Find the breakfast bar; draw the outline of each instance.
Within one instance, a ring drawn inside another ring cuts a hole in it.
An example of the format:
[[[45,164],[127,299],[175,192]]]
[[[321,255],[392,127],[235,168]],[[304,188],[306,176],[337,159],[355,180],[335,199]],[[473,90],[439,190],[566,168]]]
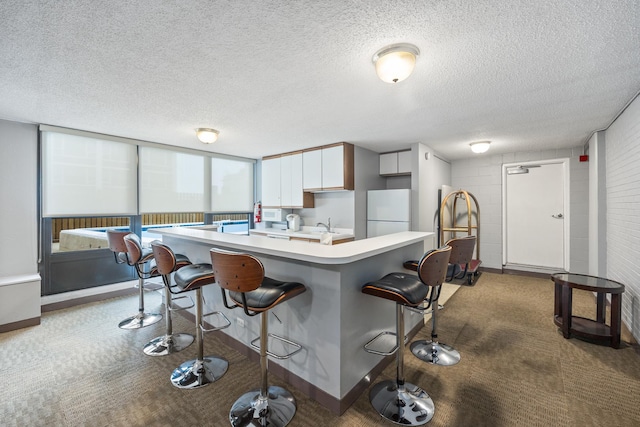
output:
[[[395,308],[379,299],[361,293],[362,285],[394,271],[403,271],[402,263],[406,260],[420,258],[425,251],[433,247],[433,232],[403,232],[334,245],[266,238],[261,236],[224,234],[213,231],[177,227],[158,230],[162,240],[177,252],[187,255],[194,263],[211,262],[209,250],[214,247],[253,254],[263,262],[266,275],[275,279],[300,282],[306,286],[307,292],[273,309],[273,315],[269,317],[269,331],[302,345],[303,350],[286,360],[270,359],[269,370],[335,413],[340,415],[351,405],[385,365],[383,358],[363,351],[363,345],[382,331],[395,331]],[[204,287],[205,311],[223,311],[232,322],[231,327],[221,331],[223,341],[249,355],[250,342],[259,335],[259,319],[247,317],[223,306],[220,288],[213,285]],[[408,311],[405,319],[407,331],[418,330],[423,325],[423,315]]]

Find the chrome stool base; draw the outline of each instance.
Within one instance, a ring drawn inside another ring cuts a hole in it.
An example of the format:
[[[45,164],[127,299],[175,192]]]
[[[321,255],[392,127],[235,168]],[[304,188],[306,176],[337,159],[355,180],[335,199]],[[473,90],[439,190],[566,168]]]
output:
[[[165,335],[154,339],[145,345],[143,352],[150,356],[162,356],[178,352],[186,348],[192,344],[195,338],[191,334],[180,333],[179,334]]]
[[[415,385],[405,382],[403,387],[399,388],[396,380],[386,380],[374,385],[370,392],[370,401],[375,410],[384,418],[396,424],[417,426],[425,424],[431,420],[434,414],[435,409],[433,401],[425,391]]]
[[[268,389],[268,399],[261,399],[260,394],[260,390],[256,389],[246,393],[236,400],[231,409],[229,417],[232,426],[236,427],[249,426],[253,426],[260,427],[264,426],[275,427],[284,427],[289,423],[295,414],[296,410],[295,398],[286,389],[276,386],[270,386]]]
[[[432,340],[420,340],[412,343],[410,347],[413,354],[419,359],[435,365],[448,366],[457,364],[461,358],[460,353],[452,347],[446,344],[430,341]]]
[[[152,325],[162,320],[162,315],[158,313],[147,313],[141,312],[133,316],[132,316],[120,322],[118,326],[122,329],[139,329],[148,326]]]
[[[173,371],[170,378],[173,385],[179,388],[186,389],[194,389],[205,386],[221,378],[227,371],[229,364],[227,360],[216,356],[207,356],[202,360],[195,359],[185,362]]]

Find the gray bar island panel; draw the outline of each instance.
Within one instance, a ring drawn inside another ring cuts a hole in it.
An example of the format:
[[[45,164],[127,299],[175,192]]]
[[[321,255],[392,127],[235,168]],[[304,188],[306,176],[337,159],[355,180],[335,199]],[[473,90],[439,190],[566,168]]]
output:
[[[270,371],[280,376],[334,412],[340,414],[354,401],[372,378],[382,358],[364,351],[363,345],[383,330],[395,332],[395,306],[392,302],[362,294],[360,290],[362,285],[394,271],[403,271],[402,263],[409,259],[419,259],[427,249],[431,249],[433,232],[405,232],[335,245],[331,245],[274,239],[258,236],[232,235],[177,227],[159,230],[163,241],[175,251],[186,255],[195,263],[203,262],[210,263],[209,249],[213,247],[250,253],[258,257],[264,263],[266,275],[276,279],[303,283],[307,288],[307,292],[276,307],[269,317],[269,331],[301,344],[305,349],[286,360],[270,360]],[[223,306],[220,289],[213,284],[203,289],[206,302],[205,312],[222,311],[231,319],[232,326],[222,331],[226,336],[248,347],[250,341],[259,336],[259,317],[247,318],[239,309],[229,310]],[[407,311],[406,318],[407,331],[423,323],[423,315]],[[245,375],[241,372],[234,372],[231,365],[229,375]]]

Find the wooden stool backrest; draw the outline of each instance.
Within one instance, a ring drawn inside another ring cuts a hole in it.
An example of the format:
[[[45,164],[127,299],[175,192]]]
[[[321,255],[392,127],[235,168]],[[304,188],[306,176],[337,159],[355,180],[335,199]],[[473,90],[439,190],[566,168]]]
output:
[[[264,278],[264,267],[261,261],[254,256],[244,253],[239,253],[213,248],[210,251],[212,265],[217,284],[224,289],[235,292],[250,292],[260,287]]]
[[[445,246],[426,253],[420,261],[418,265],[418,275],[420,280],[427,286],[436,287],[442,285],[446,277],[451,251],[451,247]]]
[[[124,237],[130,233],[130,231],[107,230],[107,237],[109,248],[112,251],[118,253],[127,253],[127,248],[125,244]]]
[[[170,274],[175,270],[176,266],[176,258],[174,253],[172,249],[166,245],[161,242],[156,240],[156,241],[151,242],[151,247],[153,252],[157,270],[162,276],[166,276]]]
[[[127,249],[128,254],[129,265],[135,265],[140,261],[142,257],[142,246],[139,237],[134,233],[128,233],[123,239]]]
[[[476,242],[476,236],[466,236],[466,237],[450,239],[446,244],[452,248],[449,264],[467,264],[471,262]]]

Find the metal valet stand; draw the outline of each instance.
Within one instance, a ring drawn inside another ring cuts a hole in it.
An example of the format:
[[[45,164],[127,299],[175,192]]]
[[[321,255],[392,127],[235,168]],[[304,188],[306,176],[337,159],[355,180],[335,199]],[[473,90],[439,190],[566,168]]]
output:
[[[464,190],[459,190],[450,193],[444,197],[440,209],[440,216],[439,227],[440,231],[439,240],[440,245],[445,241],[444,236],[446,231],[452,233],[453,238],[457,237],[457,233],[465,233],[469,236],[474,235],[472,231],[476,230],[476,259],[479,259],[479,223],[480,213],[477,199],[470,193]],[[432,306],[432,325],[431,340],[421,340],[413,342],[410,347],[413,354],[419,359],[432,364],[444,366],[450,366],[458,363],[461,357],[459,352],[452,347],[438,341],[437,332],[437,320],[440,307],[438,300],[441,292],[442,282],[438,286],[432,287],[428,298],[425,300],[427,304],[426,309]],[[464,200],[466,208],[466,226],[458,223],[460,217],[457,213],[458,200]],[[446,204],[453,197],[453,207],[451,211],[451,226],[445,226]],[[475,216],[471,204],[472,199],[475,205]],[[478,275],[477,269],[467,274]]]
[[[442,202],[439,210],[438,237],[438,245],[442,245],[449,239],[445,240],[445,233],[451,233],[450,238],[454,238],[459,237],[458,233],[468,236],[476,235],[475,255],[469,264],[467,270],[468,285],[472,285],[474,281],[480,274],[477,269],[481,263],[480,258],[480,209],[476,198],[473,194],[461,189],[452,192],[445,196]],[[452,204],[451,214],[447,216],[447,210],[446,208],[448,203]],[[463,201],[466,209],[464,213],[458,211]],[[446,224],[444,220],[448,220]]]

